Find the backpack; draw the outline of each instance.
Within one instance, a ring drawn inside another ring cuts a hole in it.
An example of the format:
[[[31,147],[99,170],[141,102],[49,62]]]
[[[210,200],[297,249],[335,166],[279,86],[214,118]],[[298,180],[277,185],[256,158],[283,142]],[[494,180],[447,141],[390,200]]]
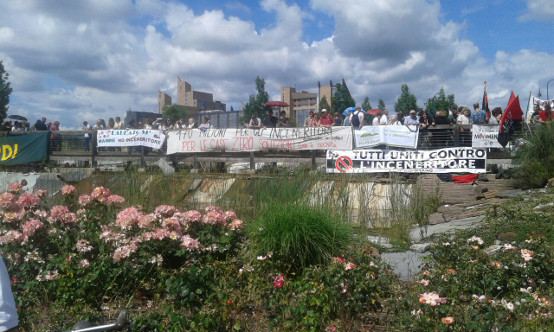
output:
[[[351,121],[351,125],[355,128],[359,128],[360,126],[360,122],[359,115],[358,117],[359,112],[354,112],[356,113],[353,113]]]

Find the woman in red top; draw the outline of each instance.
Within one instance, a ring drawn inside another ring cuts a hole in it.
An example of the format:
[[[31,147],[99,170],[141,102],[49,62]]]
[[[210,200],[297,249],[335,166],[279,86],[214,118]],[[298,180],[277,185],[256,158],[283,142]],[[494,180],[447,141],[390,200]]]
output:
[[[549,103],[547,103],[544,110],[540,110],[539,112],[538,119],[539,117],[539,122],[547,122],[552,121],[552,114],[551,107]]]

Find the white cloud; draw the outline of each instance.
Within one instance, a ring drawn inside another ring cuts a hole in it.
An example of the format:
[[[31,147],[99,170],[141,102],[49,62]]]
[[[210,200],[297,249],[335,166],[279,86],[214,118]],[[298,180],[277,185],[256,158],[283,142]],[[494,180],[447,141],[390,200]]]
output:
[[[63,119],[64,124],[79,127],[83,119],[93,122],[99,117],[123,116],[124,110],[156,111],[158,88],[175,97],[176,77],[180,76],[192,84],[194,90],[214,92],[214,98],[236,108],[253,94],[256,75],[265,78],[269,96],[278,96],[281,86],[295,84],[299,90],[316,91],[318,80],[323,84],[344,78],[358,103],[367,95],[374,105],[381,97],[391,109],[403,83],[407,83],[420,102],[435,94],[443,86],[448,94],[455,93],[458,104],[471,104],[482,97],[483,81],[487,79],[490,104],[505,106],[506,91],[512,90],[522,95],[546,82],[543,68],[553,68],[554,55],[526,50],[514,52],[498,51],[494,59],[485,60],[473,41],[460,37],[465,23],[444,21],[439,1],[413,0],[312,0],[310,11],[282,0],[262,0],[259,5],[270,20],[260,23],[229,15],[224,11],[230,7],[234,12],[244,4],[240,2],[228,3],[220,9],[195,12],[183,3],[154,0],[138,0],[134,2],[82,1],[79,6],[72,1],[62,1],[50,6],[41,0],[0,2],[0,59],[4,60],[14,89],[11,108],[34,119],[46,114],[49,118]],[[306,43],[304,34],[306,24],[320,21],[316,13],[334,18],[335,28],[332,34]]]
[[[527,20],[554,21],[554,2],[551,0],[527,0],[527,12],[523,15],[522,15],[521,19]]]

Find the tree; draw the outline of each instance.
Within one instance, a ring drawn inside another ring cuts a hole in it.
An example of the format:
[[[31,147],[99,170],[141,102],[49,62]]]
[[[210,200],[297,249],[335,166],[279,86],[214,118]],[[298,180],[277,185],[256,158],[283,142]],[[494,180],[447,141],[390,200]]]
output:
[[[396,103],[394,107],[396,112],[402,111],[403,112],[408,112],[413,109],[414,110],[418,110],[416,98],[412,93],[410,93],[408,85],[404,83],[404,84],[401,85],[401,94],[398,98]]]
[[[162,112],[162,116],[164,119],[168,119],[173,123],[180,119],[184,119],[187,117],[187,113],[185,107],[181,105],[177,105],[176,104],[172,105],[164,106]]]
[[[328,109],[326,110],[331,111],[333,110],[331,106],[328,103],[328,102],[325,95],[320,100],[319,107],[319,111],[321,111],[323,109]]]
[[[242,122],[247,122],[254,114],[262,119],[265,115],[266,111],[270,109],[269,107],[265,105],[269,100],[268,94],[265,90],[265,80],[257,75],[255,82],[257,95],[249,95],[249,101],[244,105],[243,109],[243,113],[241,119]]]
[[[386,108],[384,101],[381,99],[379,99],[378,102],[378,108],[382,110]]]
[[[334,108],[337,112],[342,113],[346,108],[350,107],[355,106],[355,101],[352,97],[347,87],[343,84],[337,83],[336,86],[336,90],[332,98],[332,104]]]
[[[364,110],[368,110],[372,108],[371,104],[369,100],[369,97],[366,96],[363,101],[361,105],[361,108]]]
[[[434,115],[437,110],[449,110],[453,108],[457,108],[457,104],[455,102],[455,98],[454,94],[446,95],[443,87],[441,87],[438,93],[436,93],[433,97],[428,99],[425,106],[427,107],[425,109],[429,114]]]
[[[13,91],[10,83],[8,80],[10,75],[5,71],[4,66],[2,61],[0,59],[0,123],[2,123],[7,115],[7,112],[9,108],[10,95]]]

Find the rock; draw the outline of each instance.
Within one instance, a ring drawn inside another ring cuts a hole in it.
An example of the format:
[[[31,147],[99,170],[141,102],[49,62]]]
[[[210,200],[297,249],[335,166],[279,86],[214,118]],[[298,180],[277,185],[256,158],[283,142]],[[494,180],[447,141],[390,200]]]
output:
[[[477,177],[477,180],[480,181],[487,182],[489,181],[488,176],[486,173],[479,173]]]
[[[554,202],[550,202],[546,204],[540,204],[534,207],[535,210],[541,209],[547,207],[554,206]]]
[[[495,179],[501,179],[502,177],[502,173],[500,172],[495,174]]]
[[[476,200],[481,200],[486,198],[484,194],[483,196],[483,193],[478,193],[475,197]]]
[[[501,176],[503,179],[509,179],[510,177],[510,175],[508,173],[504,172],[503,172]]]
[[[171,174],[175,173],[175,169],[171,166],[165,158],[161,158],[157,161],[156,165],[157,164],[165,175]]]
[[[439,212],[434,212],[436,213],[432,213],[429,217],[428,223],[431,225],[434,225],[446,222],[446,220],[443,214]]]
[[[552,178],[548,180],[547,186],[550,187],[554,187],[554,178]]]
[[[380,236],[376,236],[368,235],[367,237],[368,241],[369,241],[375,244],[379,245],[384,248],[391,248],[393,247],[388,238]]]
[[[488,247],[483,250],[487,255],[491,255],[500,250],[503,247],[500,245],[494,244]]]
[[[483,187],[482,189],[481,187],[481,193],[483,193],[488,192],[488,188],[487,187]]]
[[[512,198],[516,197],[525,193],[523,190],[519,189],[512,189],[514,190],[510,190],[502,192],[497,194],[496,197],[501,198]]]
[[[423,253],[428,251],[432,243],[428,242],[424,243],[420,243],[414,244],[410,246],[410,250],[419,253]]]

